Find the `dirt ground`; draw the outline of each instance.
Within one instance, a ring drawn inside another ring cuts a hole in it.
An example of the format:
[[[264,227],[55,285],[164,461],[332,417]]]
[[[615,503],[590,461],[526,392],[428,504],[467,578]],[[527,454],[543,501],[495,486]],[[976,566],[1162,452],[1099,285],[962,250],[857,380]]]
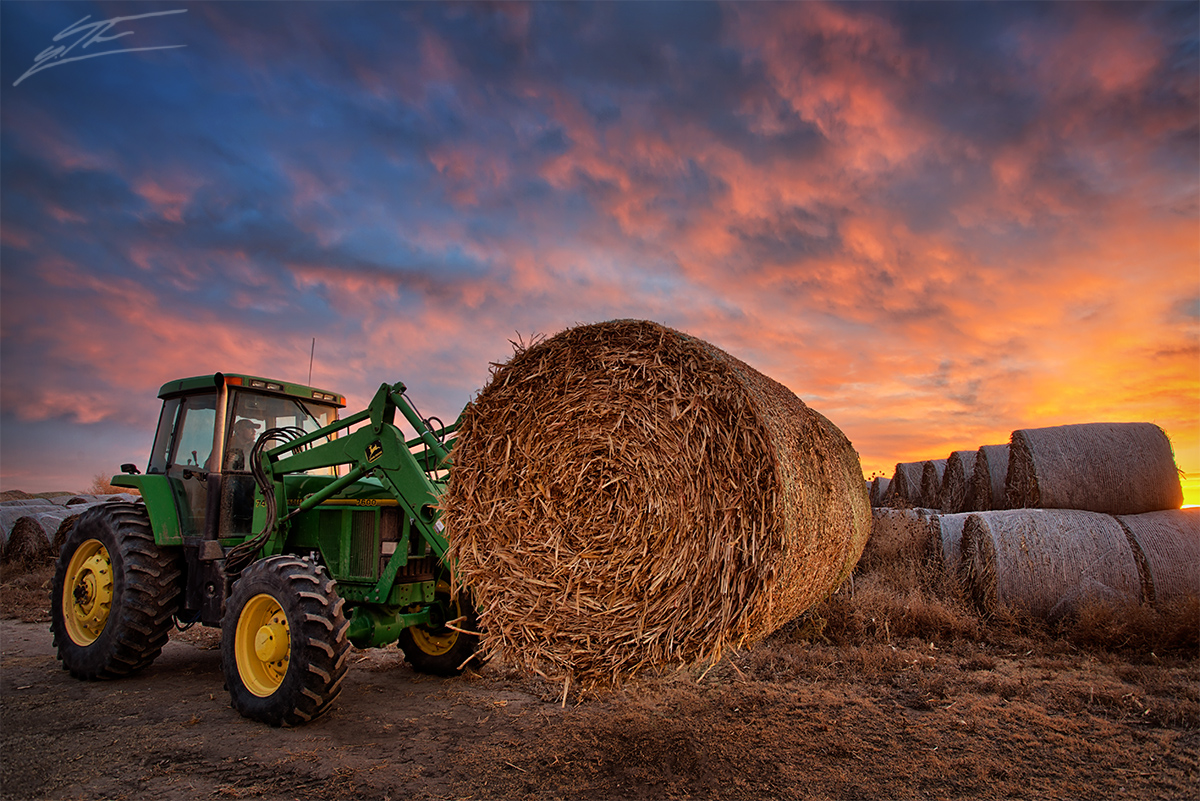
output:
[[[695,668],[636,682],[616,693],[561,702],[561,688],[493,663],[457,679],[437,679],[412,673],[396,648],[356,651],[344,691],[332,712],[301,729],[273,729],[237,716],[223,691],[217,631],[198,628],[175,634],[154,665],[130,679],[92,683],[77,681],[60,668],[51,646],[46,598],[50,569],[4,577],[0,693],[0,796],[12,799],[335,799],[978,798],[1196,798],[1200,787],[1200,659],[1192,652],[1123,654],[1047,637],[944,636],[892,638],[890,630],[835,643],[809,627],[791,627],[751,650],[729,656],[702,676]]]

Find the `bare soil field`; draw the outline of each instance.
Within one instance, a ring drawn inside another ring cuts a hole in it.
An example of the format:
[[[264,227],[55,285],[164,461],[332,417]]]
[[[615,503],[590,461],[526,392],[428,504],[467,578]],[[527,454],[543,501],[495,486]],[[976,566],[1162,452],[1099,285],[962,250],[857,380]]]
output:
[[[7,799],[687,799],[808,799],[1197,798],[1200,781],[1200,670],[1196,641],[1200,607],[1193,603],[1171,615],[1144,611],[1137,621],[1101,609],[1063,629],[1023,621],[981,621],[956,603],[943,601],[866,555],[855,578],[820,607],[752,649],[731,654],[706,671],[696,667],[635,681],[615,693],[562,699],[562,689],[495,661],[454,680],[414,674],[396,648],[356,651],[345,689],[332,712],[303,728],[273,729],[237,716],[223,688],[216,629],[178,631],[154,665],[128,680],[88,683],[72,679],[56,662],[48,626],[50,568],[6,569],[0,589],[0,796]]]

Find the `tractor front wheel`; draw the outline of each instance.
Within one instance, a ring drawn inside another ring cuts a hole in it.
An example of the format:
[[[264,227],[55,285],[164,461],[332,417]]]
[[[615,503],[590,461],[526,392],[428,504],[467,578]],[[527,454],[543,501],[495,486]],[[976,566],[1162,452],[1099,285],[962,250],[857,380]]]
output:
[[[464,590],[453,596],[449,580],[441,579],[436,584],[436,597],[445,613],[445,622],[454,621],[449,625],[425,625],[409,627],[401,633],[398,644],[413,669],[420,673],[448,677],[461,674],[466,664],[477,651],[480,638],[478,632],[479,624],[475,609]]]
[[[232,588],[222,626],[221,654],[226,685],[234,708],[243,716],[276,726],[300,725],[326,712],[340,693],[349,655],[348,624],[343,612],[344,600],[337,594],[336,585],[321,565],[293,556],[273,556],[259,561],[246,568]]]
[[[178,551],[156,546],[144,505],[127,503],[111,503],[94,507],[80,515],[61,546],[51,592],[51,630],[58,658],[74,677],[89,680],[124,677],[149,665],[160,653],[167,640],[179,602],[182,570]]]

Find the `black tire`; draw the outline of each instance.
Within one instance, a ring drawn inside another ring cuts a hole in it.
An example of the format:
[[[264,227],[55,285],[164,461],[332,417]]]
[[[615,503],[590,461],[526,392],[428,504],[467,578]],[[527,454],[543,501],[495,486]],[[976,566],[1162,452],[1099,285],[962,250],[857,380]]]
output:
[[[336,585],[322,566],[301,558],[286,555],[265,558],[247,567],[233,586],[222,625],[221,653],[226,686],[231,696],[232,706],[243,716],[275,726],[295,726],[309,721],[326,712],[340,693],[347,670],[350,645],[347,636],[349,624],[343,612],[344,601],[337,593]]]
[[[120,502],[94,507],[81,514],[64,540],[58,557],[51,594],[51,630],[58,658],[74,677],[87,680],[119,678],[131,674],[151,664],[167,641],[181,593],[182,560],[178,550],[156,546],[144,505]]]
[[[479,644],[479,625],[476,611],[466,591],[460,591],[457,597],[452,597],[449,580],[444,578],[438,581],[436,588],[436,599],[441,602],[445,617],[428,625],[410,627],[401,632],[398,643],[410,665],[416,672],[444,677],[456,676],[462,673],[468,661],[477,651]],[[453,630],[444,625],[444,621],[455,621]]]

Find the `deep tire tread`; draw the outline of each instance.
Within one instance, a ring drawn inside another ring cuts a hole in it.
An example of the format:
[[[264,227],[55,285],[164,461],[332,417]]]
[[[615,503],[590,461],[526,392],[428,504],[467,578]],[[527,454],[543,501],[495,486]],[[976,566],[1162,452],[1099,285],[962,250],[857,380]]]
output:
[[[276,726],[291,726],[303,724],[325,713],[339,696],[347,670],[350,646],[347,636],[349,624],[343,614],[344,601],[337,593],[336,582],[330,579],[323,566],[291,556],[276,556],[263,559],[246,568],[232,589],[222,626],[222,659],[226,685],[234,708],[244,716]],[[285,611],[291,634],[291,648],[288,670],[280,686],[271,696],[262,699],[247,690],[238,671],[235,646],[237,622],[246,603],[260,593],[269,593]]]
[[[149,666],[160,653],[168,638],[172,617],[177,611],[181,593],[182,567],[178,550],[156,546],[147,513],[142,503],[113,502],[92,508],[81,515],[63,543],[57,562],[51,595],[51,631],[58,658],[74,677],[86,680],[112,679],[127,676]],[[114,573],[114,599],[107,623],[95,642],[83,647],[71,640],[64,627],[62,604],[66,571],[73,555],[80,545],[90,539],[101,541],[109,553]]]

